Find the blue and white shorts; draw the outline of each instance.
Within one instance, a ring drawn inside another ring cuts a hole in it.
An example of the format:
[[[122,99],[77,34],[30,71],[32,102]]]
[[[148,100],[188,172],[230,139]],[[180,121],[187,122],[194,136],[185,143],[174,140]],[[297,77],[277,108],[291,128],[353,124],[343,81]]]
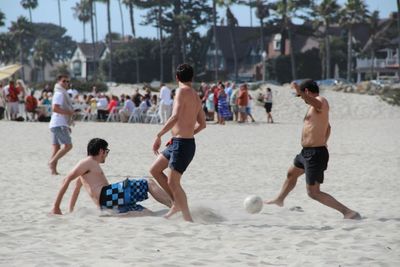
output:
[[[99,202],[101,209],[113,209],[120,213],[125,213],[129,211],[142,211],[144,207],[136,203],[148,199],[148,183],[146,179],[132,179],[134,178],[129,179],[127,178],[126,180],[105,186],[102,189],[100,196]]]

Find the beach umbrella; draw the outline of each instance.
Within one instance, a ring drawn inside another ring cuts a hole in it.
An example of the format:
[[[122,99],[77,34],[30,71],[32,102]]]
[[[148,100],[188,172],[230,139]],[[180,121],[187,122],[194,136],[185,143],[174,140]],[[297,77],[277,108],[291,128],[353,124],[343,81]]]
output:
[[[11,65],[10,65],[3,67],[0,68],[0,80],[3,80],[10,77],[11,76],[21,68],[22,66],[18,64],[13,64]]]

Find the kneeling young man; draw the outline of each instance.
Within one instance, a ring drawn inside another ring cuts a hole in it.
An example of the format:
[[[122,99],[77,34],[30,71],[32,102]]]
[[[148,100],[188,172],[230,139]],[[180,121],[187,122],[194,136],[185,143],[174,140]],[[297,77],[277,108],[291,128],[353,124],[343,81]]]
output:
[[[148,215],[152,213],[137,203],[142,201],[148,198],[148,192],[159,202],[169,207],[172,205],[172,200],[166,192],[151,178],[129,179],[112,184],[108,182],[99,164],[104,163],[109,151],[108,144],[105,140],[98,138],[94,138],[88,143],[87,150],[88,156],[80,161],[70,172],[65,178],[56,198],[52,211],[53,214],[62,214],[60,207],[61,201],[71,182],[77,178],[75,186],[69,205],[69,211],[72,212],[80,192],[82,184],[96,205],[101,209],[112,209],[120,213],[125,213],[131,211],[139,211],[141,215]]]

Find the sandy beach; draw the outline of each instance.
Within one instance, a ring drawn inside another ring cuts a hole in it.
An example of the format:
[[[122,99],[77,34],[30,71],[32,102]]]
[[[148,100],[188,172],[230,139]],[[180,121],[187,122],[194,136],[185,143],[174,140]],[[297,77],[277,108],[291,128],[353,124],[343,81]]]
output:
[[[0,121],[0,186],[2,193],[0,199],[0,266],[400,266],[400,196],[399,192],[400,154],[400,107],[390,106],[375,96],[361,95],[327,91],[321,92],[330,101],[332,133],[329,143],[330,159],[322,190],[329,193],[349,207],[360,212],[363,217],[361,221],[343,220],[341,214],[310,199],[306,193],[304,176],[300,178],[296,187],[286,200],[284,207],[265,205],[259,214],[251,215],[244,212],[243,201],[247,195],[258,195],[265,199],[274,198],[279,191],[294,157],[301,150],[300,139],[302,123],[307,107],[301,99],[294,97],[288,87],[272,87],[274,96],[273,116],[276,123],[268,125],[264,109],[260,105],[253,108],[256,123],[241,125],[232,123],[222,126],[211,124],[196,137],[197,149],[196,156],[182,179],[195,223],[185,223],[179,214],[170,220],[160,217],[122,218],[101,216],[83,188],[74,213],[57,216],[48,215],[64,175],[82,158],[86,156],[86,146],[89,139],[97,136],[108,140],[111,151],[107,160],[102,166],[105,174],[112,183],[129,176],[147,176],[149,168],[155,157],[151,149],[153,139],[161,125],[110,123],[78,122],[72,130],[73,150],[59,162],[59,176],[51,176],[47,164],[51,150],[48,123],[41,123]],[[167,208],[149,198],[143,205],[160,215]],[[71,191],[68,190],[61,207],[65,213]]]

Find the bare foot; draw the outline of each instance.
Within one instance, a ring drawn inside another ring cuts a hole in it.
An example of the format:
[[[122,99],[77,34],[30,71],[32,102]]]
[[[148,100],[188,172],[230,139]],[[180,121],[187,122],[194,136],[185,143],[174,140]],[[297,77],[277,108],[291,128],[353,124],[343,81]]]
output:
[[[348,219],[361,220],[361,216],[358,212],[354,211],[349,211],[348,213],[344,214],[344,219]]]
[[[284,205],[283,201],[282,201],[278,199],[273,199],[275,200],[264,201],[264,204],[273,204],[277,205],[281,207]]]
[[[174,204],[170,209],[166,215],[164,215],[164,218],[169,219],[171,216],[180,211],[180,209],[178,209]]]
[[[59,174],[56,169],[57,163],[58,162],[51,162],[51,160],[48,164],[49,167],[51,171],[52,176],[53,175],[59,175]]]

